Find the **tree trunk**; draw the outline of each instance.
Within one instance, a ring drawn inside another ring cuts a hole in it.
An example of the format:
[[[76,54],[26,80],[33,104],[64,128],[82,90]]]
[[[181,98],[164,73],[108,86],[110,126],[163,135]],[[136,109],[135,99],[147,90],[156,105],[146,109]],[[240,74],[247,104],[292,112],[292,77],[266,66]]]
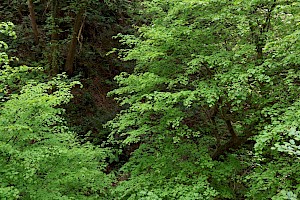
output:
[[[74,71],[74,67],[73,64],[76,52],[77,40],[78,34],[80,30],[81,24],[82,23],[85,10],[84,6],[82,7],[81,7],[76,16],[73,29],[73,32],[67,56],[65,67],[65,71],[66,71],[68,75],[73,75]]]
[[[231,123],[230,120],[226,120],[225,123],[226,121],[227,128],[231,135],[231,137],[229,141],[228,141],[224,144],[220,146],[213,152],[211,156],[213,160],[218,160],[221,155],[224,155],[232,150],[239,149],[249,138],[253,136],[255,128],[258,124],[260,122],[256,121],[254,122],[245,128],[244,134],[243,135],[245,136],[238,136],[235,132]]]
[[[33,32],[34,36],[35,44],[38,44],[39,42],[39,36],[36,20],[36,16],[34,10],[34,5],[32,0],[28,0],[28,6],[30,14],[30,19]]]
[[[53,0],[52,3],[52,17],[53,21],[52,21],[51,40],[51,49],[50,62],[49,62],[51,66],[50,73],[51,76],[54,76],[59,73],[59,69],[58,54],[58,42],[59,38],[58,31],[58,25],[57,21],[58,17],[58,9],[59,7],[58,2],[59,4],[58,0]]]

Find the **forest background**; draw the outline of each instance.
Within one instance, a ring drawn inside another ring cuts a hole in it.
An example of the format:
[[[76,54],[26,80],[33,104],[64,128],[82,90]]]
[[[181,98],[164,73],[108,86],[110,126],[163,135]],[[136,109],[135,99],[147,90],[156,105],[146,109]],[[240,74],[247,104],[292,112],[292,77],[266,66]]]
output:
[[[274,199],[298,199],[300,195],[300,80],[300,2],[296,0],[145,0],[141,1],[117,0],[9,0],[0,4],[0,68],[0,199],[159,199]]]

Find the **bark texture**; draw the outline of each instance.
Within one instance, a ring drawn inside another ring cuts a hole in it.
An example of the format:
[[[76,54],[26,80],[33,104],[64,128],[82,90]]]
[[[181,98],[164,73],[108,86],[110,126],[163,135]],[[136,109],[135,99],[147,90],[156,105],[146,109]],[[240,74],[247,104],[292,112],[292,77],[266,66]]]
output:
[[[81,7],[76,16],[74,24],[72,36],[68,52],[65,66],[65,70],[68,75],[73,75],[74,71],[74,60],[76,53],[77,40],[78,36],[81,26],[82,23],[85,10],[85,8],[83,7]]]
[[[39,44],[39,34],[36,21],[36,17],[34,9],[34,5],[32,0],[28,0],[28,6],[30,14],[30,19],[33,32],[34,36],[35,43],[38,44]]]

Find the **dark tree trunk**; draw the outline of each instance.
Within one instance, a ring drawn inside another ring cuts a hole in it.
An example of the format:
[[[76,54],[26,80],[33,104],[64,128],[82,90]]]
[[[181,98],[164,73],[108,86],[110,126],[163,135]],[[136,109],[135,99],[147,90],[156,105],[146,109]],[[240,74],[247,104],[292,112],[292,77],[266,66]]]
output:
[[[73,65],[76,52],[77,40],[78,35],[80,30],[81,24],[82,23],[85,10],[85,8],[83,7],[81,7],[76,16],[74,24],[72,36],[67,56],[65,67],[65,71],[66,71],[68,75],[73,75],[74,71],[74,65]]]
[[[258,124],[258,121],[256,121],[251,124],[245,128],[245,130],[243,134],[243,136],[238,136],[235,132],[230,120],[225,120],[227,127],[228,130],[231,135],[231,137],[229,141],[228,141],[224,144],[220,146],[213,152],[211,156],[213,160],[218,160],[221,155],[224,155],[232,150],[235,150],[241,148],[241,147],[249,138],[253,136],[253,131],[254,133],[255,128]]]
[[[59,0],[53,0],[52,3],[52,20],[53,18],[52,24],[53,22],[52,27],[53,27],[51,31],[51,49],[50,62],[49,62],[51,66],[50,73],[51,76],[54,76],[59,73],[59,69],[58,54],[58,42],[59,38],[58,31],[58,25],[57,20],[59,16],[58,15],[59,4]]]
[[[30,14],[30,19],[33,32],[34,36],[35,43],[38,44],[39,44],[39,36],[36,20],[36,16],[34,10],[34,5],[32,0],[28,0],[28,6]]]

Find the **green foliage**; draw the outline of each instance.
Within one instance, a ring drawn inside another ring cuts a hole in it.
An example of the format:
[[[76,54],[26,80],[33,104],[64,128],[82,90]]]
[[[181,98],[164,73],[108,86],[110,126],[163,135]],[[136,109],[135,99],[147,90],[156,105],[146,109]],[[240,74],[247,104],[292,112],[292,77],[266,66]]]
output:
[[[225,177],[217,170],[211,173],[216,177],[206,179],[205,185],[215,191],[214,195],[218,198],[243,199],[274,199],[297,198],[299,183],[298,165],[299,143],[298,129],[299,92],[299,12],[299,1],[272,0],[245,1],[247,0],[221,1],[210,0],[202,1],[187,0],[183,1],[173,0],[169,1],[155,0],[142,2],[147,16],[153,16],[149,24],[137,27],[138,35],[120,35],[122,43],[133,48],[119,51],[125,61],[132,60],[136,61],[135,71],[131,74],[124,73],[116,77],[120,87],[110,93],[124,106],[124,110],[109,124],[112,129],[111,140],[119,142],[125,146],[134,143],[142,143],[140,150],[152,146],[151,140],[165,141],[158,147],[165,149],[171,137],[176,146],[169,146],[172,151],[180,154],[177,145],[185,146],[186,140],[194,144],[202,144],[198,147],[185,147],[189,148],[200,148],[218,162],[217,166],[222,166]],[[151,185],[150,190],[143,190],[158,179],[172,180],[178,176],[172,174],[167,178],[160,174],[152,174],[145,177],[149,172],[148,168],[138,168],[139,175],[131,175],[128,181],[121,182],[117,188],[133,188],[133,183],[142,185],[123,198],[136,198],[141,190],[145,196],[149,192],[157,198],[167,199],[171,196],[161,196],[165,190],[156,191]],[[162,169],[162,163],[170,163],[170,161],[155,159],[151,161],[150,157],[147,165]],[[144,156],[145,151],[137,150],[132,159]],[[220,186],[226,179],[229,187],[225,189]],[[254,150],[251,144],[246,145],[247,141],[256,142]],[[135,166],[144,163],[144,160],[137,160]],[[180,193],[186,190],[177,188],[175,194]],[[173,157],[164,152],[162,158]],[[242,192],[236,191],[237,184]],[[200,194],[204,195],[205,189],[201,190]],[[190,181],[199,179],[192,177]],[[168,166],[170,171],[174,166]],[[236,159],[230,161],[231,156]]]
[[[4,42],[0,40],[0,50],[1,48],[0,57],[0,65],[1,69],[0,76],[0,97],[1,101],[5,101],[5,100],[9,99],[10,94],[19,92],[23,86],[29,82],[34,79],[37,80],[44,76],[40,73],[43,69],[40,67],[29,67],[24,65],[20,66],[16,66],[12,67],[11,64],[18,60],[18,58],[9,56],[10,47]],[[14,25],[10,22],[7,23],[3,22],[0,25],[0,39],[2,38],[8,41],[11,39],[16,39],[16,34],[14,30]]]
[[[9,47],[8,46],[3,40],[5,39],[9,39],[9,37],[16,38],[16,34],[13,30],[14,26],[11,22],[5,23],[6,22],[1,22],[0,25],[0,50],[1,48],[0,57],[0,66],[4,66],[8,65],[12,58],[9,58],[6,51],[7,51]]]
[[[130,161],[121,168],[117,185],[112,194],[117,199],[213,199],[218,193],[208,184],[209,172],[213,167],[214,165],[211,159],[205,150],[199,146],[188,142],[179,144],[172,143],[172,137],[170,140],[163,143],[159,142],[155,142],[146,145],[142,144],[140,148],[136,151],[134,153],[130,159]]]
[[[299,169],[299,160],[295,160],[285,157],[278,157],[271,160],[267,159],[263,161],[259,162],[252,174],[246,177],[245,181],[249,187],[249,191],[246,196],[250,199],[297,199],[297,196],[299,196]]]
[[[299,193],[300,181],[299,179],[300,175],[297,169],[300,167],[299,152],[299,131],[297,131],[299,128],[299,100],[285,109],[281,112],[277,110],[274,110],[281,114],[273,116],[272,123],[269,125],[257,136],[255,148],[259,159],[258,163],[264,163],[258,165],[256,168],[255,173],[251,174],[248,178],[252,180],[250,184],[251,188],[250,193],[253,197],[258,195],[264,198],[281,199],[277,196],[287,197],[290,193],[290,200],[293,196],[295,200]]]
[[[4,188],[10,187],[9,193],[18,190],[18,195],[23,199],[88,199],[86,198],[95,199],[105,196],[106,192],[104,188],[110,183],[109,179],[102,171],[105,167],[104,161],[108,152],[102,149],[96,148],[89,144],[81,145],[75,140],[75,136],[69,132],[60,115],[64,110],[57,108],[57,106],[68,102],[71,96],[70,89],[75,83],[67,83],[59,78],[47,83],[34,83],[24,86],[20,95],[12,95],[11,99],[3,104],[0,115],[1,145],[1,182],[1,187]],[[1,194],[3,198],[8,196],[7,192]]]
[[[281,24],[281,33],[285,33],[280,37],[282,38],[266,43],[266,51],[272,52],[272,56],[267,59],[265,63],[270,68],[269,72],[275,72],[277,76],[273,76],[271,91],[269,95],[269,101],[273,101],[271,105],[265,107],[262,111],[263,116],[270,118],[270,121],[258,135],[256,141],[255,149],[259,159],[254,173],[250,175],[252,181],[249,194],[253,196],[259,195],[263,198],[282,199],[297,199],[299,196],[299,175],[296,169],[299,168],[299,138],[298,134],[299,126],[299,92],[298,82],[300,77],[299,66],[299,59],[295,57],[299,53],[299,47],[300,43],[299,36],[299,20],[300,15],[298,2],[292,2],[288,6],[279,6],[275,13],[282,14],[283,11],[291,13]],[[293,24],[293,30],[287,24]]]
[[[37,70],[26,66],[11,67],[15,58],[9,56],[9,46],[1,41],[0,64],[1,68],[0,81],[1,98],[0,123],[0,182],[0,198],[15,199],[204,199],[299,199],[300,115],[299,83],[300,77],[299,65],[300,43],[300,4],[298,0],[237,0],[227,1],[205,0],[146,0],[141,2],[142,14],[145,23],[135,27],[137,31],[134,35],[119,35],[120,40],[126,47],[119,52],[124,61],[133,61],[137,64],[133,73],[121,73],[116,79],[120,87],[110,92],[124,109],[107,125],[112,129],[109,138],[112,144],[129,151],[124,153],[129,159],[121,169],[108,175],[103,172],[106,168],[105,159],[111,154],[108,149],[96,147],[89,144],[79,144],[75,136],[66,125],[62,115],[65,111],[60,107],[72,98],[70,90],[77,83],[66,79],[64,74],[43,82],[27,75]],[[78,24],[86,32],[74,35],[80,44],[79,50],[87,53],[82,58],[78,58],[78,65],[91,66],[87,61],[91,59],[94,49],[102,58],[103,52],[99,49],[106,45],[95,37],[100,33],[104,33],[110,22],[123,21],[125,17],[122,12],[124,1],[53,1],[52,9],[44,9],[48,2],[35,1],[37,13],[46,12],[40,19],[41,29],[41,47],[50,50],[46,52],[47,63],[55,67],[64,61],[63,57],[72,29],[74,20],[79,12],[83,19]],[[0,27],[0,41],[15,36],[10,23],[2,23]],[[21,11],[25,2],[15,9]],[[42,46],[50,41],[50,46]],[[90,101],[91,94],[85,101]],[[106,169],[111,170],[113,164]]]
[[[0,33],[7,36],[11,37],[16,38],[16,34],[13,30],[14,26],[14,24],[10,22],[4,23],[6,22],[1,22],[0,25]],[[1,37],[3,37],[2,34]]]
[[[69,131],[62,116],[64,111],[60,106],[69,102],[72,97],[71,88],[80,82],[67,80],[65,75],[60,75],[48,81],[43,81],[35,80],[27,73],[30,73],[30,68],[25,66],[13,68],[9,66],[9,61],[8,56],[4,56],[4,63],[0,78],[1,82],[0,88],[8,97],[1,103],[0,118],[0,199],[94,199],[105,198],[112,179],[103,172],[106,166],[105,160],[110,153],[108,149],[104,149],[98,148],[90,144],[80,144],[77,140],[75,134]],[[21,90],[15,90],[11,93],[16,81],[19,81]],[[22,82],[22,76],[27,77],[25,82]]]

